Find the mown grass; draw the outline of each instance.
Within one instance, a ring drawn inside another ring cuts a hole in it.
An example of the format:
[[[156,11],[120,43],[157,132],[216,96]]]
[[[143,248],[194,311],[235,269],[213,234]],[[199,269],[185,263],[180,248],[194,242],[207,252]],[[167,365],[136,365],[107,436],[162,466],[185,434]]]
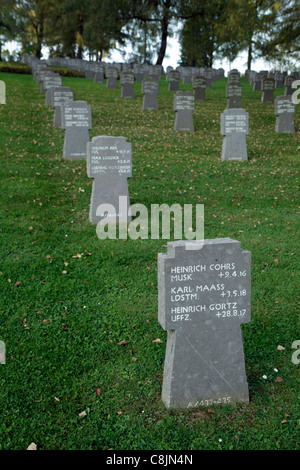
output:
[[[1,223],[1,296],[0,339],[6,344],[6,364],[0,366],[0,449],[22,450],[34,441],[39,449],[50,450],[124,449],[129,450],[200,450],[213,449],[268,450],[279,449],[294,450],[299,448],[299,365],[292,363],[292,342],[299,338],[299,191],[298,182],[300,113],[298,105],[295,118],[297,134],[276,134],[273,106],[260,103],[261,93],[253,91],[244,78],[242,106],[250,113],[250,132],[247,138],[248,162],[221,162],[220,114],[226,107],[225,90],[226,78],[216,82],[206,93],[206,102],[197,102],[194,114],[195,133],[174,132],[173,94],[168,91],[167,82],[160,80],[159,111],[142,111],[141,84],[135,83],[135,99],[122,99],[120,90],[109,90],[103,85],[81,78],[63,78],[63,85],[72,86],[76,100],[85,100],[92,106],[93,124],[91,136],[106,135],[124,136],[133,145],[133,176],[128,182],[131,203],[144,203],[149,209],[153,203],[205,204],[205,238],[230,237],[241,241],[243,249],[252,251],[252,320],[243,326],[245,359],[250,395],[250,404],[177,411],[166,410],[161,401],[161,392],[166,336],[157,320],[157,254],[166,251],[167,240],[99,240],[88,218],[91,187],[84,160],[64,160],[62,155],[64,131],[53,127],[53,109],[45,105],[45,100],[32,76],[0,73],[0,79],[6,82],[8,104],[0,107],[1,123],[0,139]],[[88,414],[84,419],[78,416],[83,410]],[[163,343],[153,343],[159,337]]]

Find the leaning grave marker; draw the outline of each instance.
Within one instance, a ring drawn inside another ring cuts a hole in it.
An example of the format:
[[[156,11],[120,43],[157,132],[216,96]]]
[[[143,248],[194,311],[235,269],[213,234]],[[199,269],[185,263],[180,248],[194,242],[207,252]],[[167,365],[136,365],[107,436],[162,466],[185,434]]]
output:
[[[168,253],[158,254],[158,321],[167,332],[167,341],[162,390],[162,400],[167,408],[188,408],[200,405],[209,406],[215,404],[230,404],[249,401],[248,387],[245,366],[241,325],[250,321],[251,271],[251,253],[241,249],[241,242],[228,238],[221,239],[168,242]]]
[[[87,145],[87,174],[89,178],[93,178],[93,182],[90,206],[89,218],[91,223],[97,223],[105,216],[103,206],[101,210],[100,205],[112,205],[116,210],[115,215],[118,223],[124,222],[128,222],[130,218],[128,214],[129,202],[128,184],[127,179],[132,176],[132,148],[131,143],[128,143],[124,137],[102,136],[96,136]],[[126,198],[126,207],[120,207],[120,197]],[[111,215],[114,222],[114,214]]]
[[[63,151],[64,158],[69,159],[77,159],[86,158],[86,146],[90,139],[89,136],[89,131],[92,127],[91,106],[85,101],[75,101],[68,103],[62,107],[62,128],[65,129],[65,135]]]

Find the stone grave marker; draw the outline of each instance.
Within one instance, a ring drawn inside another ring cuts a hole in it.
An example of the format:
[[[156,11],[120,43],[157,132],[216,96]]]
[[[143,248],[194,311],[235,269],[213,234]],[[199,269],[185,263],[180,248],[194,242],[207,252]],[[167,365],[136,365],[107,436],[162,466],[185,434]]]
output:
[[[6,104],[6,89],[5,82],[1,80],[0,83],[0,104]]]
[[[169,91],[174,92],[175,90],[175,92],[179,90],[180,76],[180,72],[177,70],[172,70],[168,72]]]
[[[294,91],[292,87],[292,84],[295,79],[293,76],[286,76],[284,81],[285,89],[285,95],[287,96],[292,95]]]
[[[244,109],[238,108],[231,109],[226,109],[221,115],[221,135],[223,135],[222,156],[222,160],[248,160],[247,152],[246,137],[249,131],[249,114]]]
[[[278,133],[294,133],[295,131],[294,119],[295,109],[295,105],[292,101],[292,97],[289,95],[282,95],[275,99],[274,111],[276,116],[276,122],[275,131]]]
[[[106,68],[106,72],[107,84],[107,88],[112,89],[117,89],[118,87],[118,69],[110,66]]]
[[[192,82],[194,93],[195,101],[205,101],[206,80],[206,77],[202,75],[197,75],[193,77]]]
[[[184,85],[193,83],[192,82],[192,71],[190,67],[183,67],[182,70],[182,82]]]
[[[54,109],[53,126],[56,128],[62,128],[62,108],[67,104],[74,101],[74,94],[73,90],[69,87],[55,87],[47,91],[47,95],[49,94],[49,103]]]
[[[206,68],[204,72],[204,74],[206,78],[206,88],[211,88],[212,86],[212,69],[210,68]]]
[[[276,71],[275,74],[275,88],[282,88],[284,84],[284,77],[282,72],[278,71]]]
[[[175,131],[179,131],[194,132],[193,112],[195,107],[195,100],[194,93],[190,91],[178,91],[175,93],[174,100],[175,122],[174,127]]]
[[[143,80],[144,76],[144,68],[142,64],[134,64],[133,68],[134,70],[135,75],[135,79],[137,82],[141,82]]]
[[[262,80],[262,96],[261,101],[264,103],[274,103],[274,98],[275,80],[272,78],[267,77]]]
[[[121,90],[121,97],[124,98],[134,98],[134,88],[135,76],[133,72],[123,71],[120,76]]]
[[[241,84],[239,83],[233,82],[235,83],[228,83],[226,87],[227,108],[228,109],[237,108],[241,108],[242,88]]]
[[[86,148],[89,141],[89,131],[92,127],[91,106],[85,101],[73,101],[62,107],[62,128],[65,129],[65,135],[63,153],[65,159],[86,159]]]
[[[128,222],[130,219],[130,214],[128,214],[129,204],[128,184],[127,179],[132,176],[132,150],[131,143],[128,143],[124,137],[100,136],[96,136],[87,145],[87,174],[89,178],[93,178],[93,182],[91,198],[89,218],[91,223],[97,223],[105,217],[105,210],[99,207],[104,204],[111,205],[115,208],[115,214],[111,212],[112,221],[120,222]],[[126,199],[126,209],[120,202],[120,196]]]
[[[100,63],[96,63],[95,65],[94,74],[94,83],[105,83],[104,74],[104,65]]]
[[[145,109],[152,110],[157,110],[158,108],[158,101],[157,97],[159,89],[159,84],[158,80],[149,78],[145,78],[142,82],[143,105],[142,109],[147,110]]]
[[[163,329],[167,331],[167,340],[162,389],[162,400],[166,407],[184,409],[199,406],[208,406],[220,404],[249,403],[249,396],[244,357],[241,324],[250,322],[251,294],[251,252],[241,249],[241,242],[228,238],[168,242],[168,252],[158,254],[158,320]]]

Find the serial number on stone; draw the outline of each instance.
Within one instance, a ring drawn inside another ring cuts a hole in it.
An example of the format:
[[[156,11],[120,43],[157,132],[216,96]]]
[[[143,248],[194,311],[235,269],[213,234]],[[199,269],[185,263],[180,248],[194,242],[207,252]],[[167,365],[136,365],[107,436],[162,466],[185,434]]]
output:
[[[187,407],[202,406],[212,406],[210,405],[225,403],[223,404],[231,403],[231,397],[220,397],[222,398],[214,399],[207,399],[199,401],[198,401],[194,404],[189,404],[189,406]]]

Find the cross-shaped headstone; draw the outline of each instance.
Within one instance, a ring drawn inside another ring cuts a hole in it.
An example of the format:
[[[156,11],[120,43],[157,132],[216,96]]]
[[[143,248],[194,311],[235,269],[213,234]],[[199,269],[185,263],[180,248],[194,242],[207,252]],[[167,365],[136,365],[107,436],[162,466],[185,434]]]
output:
[[[65,159],[86,159],[86,147],[89,140],[89,131],[92,127],[92,123],[91,106],[85,101],[73,101],[62,107],[62,128],[65,129],[65,135],[63,153]]]
[[[123,71],[120,76],[121,90],[121,97],[124,98],[134,98],[134,88],[135,76],[133,72],[125,71]]]
[[[241,325],[250,321],[251,259],[251,253],[241,249],[240,242],[229,238],[219,239],[169,242],[167,254],[158,253],[158,320],[162,327],[168,331],[162,391],[162,400],[167,408],[188,408],[201,405],[208,406],[215,404],[230,404],[249,401],[248,387],[245,366]]]
[[[159,109],[158,108],[158,102],[157,97],[159,89],[159,81],[151,78],[145,78],[142,82],[142,83],[143,104],[142,109],[155,110]]]
[[[221,115],[221,135],[223,135],[222,156],[222,160],[247,160],[248,158],[247,154],[246,137],[249,131],[249,114],[244,109],[238,108],[233,108],[231,109],[226,109]]]
[[[294,117],[295,111],[295,106],[290,95],[284,95],[276,98],[274,106],[274,112],[276,116],[276,122],[275,131],[278,133],[295,133]]]
[[[203,75],[197,75],[193,77],[192,82],[194,91],[195,101],[205,101],[206,80],[206,77]]]
[[[97,223],[105,217],[105,212],[109,212],[109,205],[113,209],[107,217],[111,216],[113,221],[119,223],[129,221],[128,211],[129,207],[128,178],[132,176],[132,148],[131,143],[128,143],[124,137],[102,136],[96,136],[87,144],[87,174],[89,178],[93,178],[93,182],[90,207],[90,223]],[[120,197],[122,197],[122,204],[120,204]],[[125,205],[123,199],[126,198]]]
[[[174,103],[175,119],[174,130],[179,131],[194,132],[193,112],[195,107],[195,98],[193,92],[187,91],[177,91],[174,97]]]
[[[61,129],[62,123],[62,107],[69,103],[74,101],[74,93],[70,87],[56,87],[48,90],[46,94],[46,102],[51,105],[54,109],[53,126]]]

